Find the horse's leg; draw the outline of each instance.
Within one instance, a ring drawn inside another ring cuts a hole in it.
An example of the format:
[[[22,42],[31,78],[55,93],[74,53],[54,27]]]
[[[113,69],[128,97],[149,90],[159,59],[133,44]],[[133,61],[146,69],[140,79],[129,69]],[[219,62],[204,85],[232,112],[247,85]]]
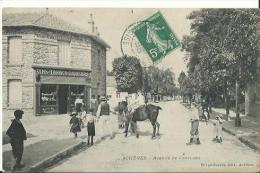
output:
[[[161,135],[159,133],[160,123],[156,121],[157,131],[157,136]]]
[[[125,137],[127,137],[129,124],[129,120],[127,119],[125,123]]]
[[[138,130],[137,123],[135,120],[132,125],[133,125],[133,127],[134,133],[135,133],[137,138],[139,138],[139,134]]]
[[[152,123],[153,129],[153,131],[152,140],[155,136],[156,128],[156,124],[154,123]]]

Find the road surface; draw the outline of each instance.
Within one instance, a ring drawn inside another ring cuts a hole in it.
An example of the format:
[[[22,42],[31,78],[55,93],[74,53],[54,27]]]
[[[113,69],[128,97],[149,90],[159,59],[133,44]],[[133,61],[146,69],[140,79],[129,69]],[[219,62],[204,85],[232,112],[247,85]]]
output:
[[[140,122],[138,125],[140,131],[140,137],[137,139],[133,134],[125,138],[122,130],[113,140],[107,139],[68,159],[46,171],[55,172],[62,172],[66,171],[81,172],[89,172],[116,171],[126,172],[147,171],[152,172],[179,171],[205,172],[212,171],[229,171],[242,172],[251,171],[255,172],[259,170],[260,155],[249,148],[236,139],[235,137],[223,132],[223,143],[221,144],[212,142],[213,135],[213,125],[202,122],[199,125],[201,145],[196,145],[186,146],[189,139],[189,133],[190,129],[189,116],[191,112],[177,101],[158,103],[162,108],[158,118],[161,125],[160,131],[162,136],[153,140],[151,138],[152,127],[149,122]]]

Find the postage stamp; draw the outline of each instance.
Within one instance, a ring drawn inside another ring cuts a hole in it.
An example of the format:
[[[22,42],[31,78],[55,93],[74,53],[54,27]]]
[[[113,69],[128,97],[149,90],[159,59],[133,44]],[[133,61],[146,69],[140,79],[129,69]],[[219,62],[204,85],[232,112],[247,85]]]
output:
[[[180,47],[180,42],[177,37],[168,24],[163,16],[160,12],[158,12],[153,15],[144,21],[139,23],[133,28],[133,32],[145,50],[149,55],[153,62],[155,62],[161,59],[171,52],[172,51],[179,47]]]

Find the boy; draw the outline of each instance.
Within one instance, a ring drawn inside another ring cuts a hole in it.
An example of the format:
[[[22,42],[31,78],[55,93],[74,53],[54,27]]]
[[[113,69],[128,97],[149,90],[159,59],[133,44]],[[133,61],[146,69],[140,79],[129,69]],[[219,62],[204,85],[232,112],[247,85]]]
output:
[[[196,140],[196,144],[200,145],[198,144],[200,144],[199,135],[199,128],[198,130],[199,124],[199,113],[198,109],[195,108],[195,106],[191,105],[191,119],[190,117],[191,126],[190,135],[191,135],[189,143],[186,143],[186,145],[192,145],[193,143],[193,139]]]
[[[215,127],[215,132],[216,136],[217,137],[213,138],[213,142],[222,143],[222,126],[224,121],[222,115],[218,115],[217,114],[216,119],[213,123]]]
[[[90,142],[90,138],[91,140],[91,145],[93,145],[93,138],[95,135],[95,125],[94,120],[95,122],[94,109],[92,108],[91,107],[90,112],[89,114],[86,114],[87,127],[88,135],[88,143],[87,143],[89,146]]]
[[[26,131],[20,119],[22,119],[22,117],[24,113],[22,110],[15,110],[14,114],[15,118],[12,122],[6,133],[10,138],[10,142],[12,147],[12,151],[13,155],[16,160],[16,162],[13,168],[15,170],[19,168],[22,168],[26,165],[21,164],[22,155],[23,155],[24,144],[24,140],[28,139],[27,138],[26,135]]]

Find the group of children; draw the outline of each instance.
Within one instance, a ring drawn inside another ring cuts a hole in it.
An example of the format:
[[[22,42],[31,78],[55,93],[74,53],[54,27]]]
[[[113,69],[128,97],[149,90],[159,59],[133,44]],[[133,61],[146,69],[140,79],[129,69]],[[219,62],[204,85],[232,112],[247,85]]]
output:
[[[189,145],[190,145],[194,143],[195,141],[195,144],[200,144],[199,135],[199,122],[200,118],[199,117],[203,115],[199,115],[202,113],[200,104],[198,108],[192,105],[191,108],[192,111],[190,120],[191,124],[190,136],[191,134],[190,141],[186,144]],[[214,132],[215,136],[212,141],[218,143],[222,143],[222,126],[224,121],[222,115],[217,115],[215,119],[216,120],[212,120],[214,127]],[[207,120],[206,121],[207,123]]]
[[[93,139],[95,135],[95,124],[96,118],[94,114],[94,110],[92,107],[89,111],[89,113],[88,114],[85,107],[82,112],[78,111],[76,112],[72,112],[70,116],[71,116],[71,118],[69,123],[71,127],[70,128],[70,132],[74,134],[75,138],[77,138],[77,133],[82,131],[80,129],[85,127],[85,123],[87,123],[88,141],[87,145],[93,145]]]

